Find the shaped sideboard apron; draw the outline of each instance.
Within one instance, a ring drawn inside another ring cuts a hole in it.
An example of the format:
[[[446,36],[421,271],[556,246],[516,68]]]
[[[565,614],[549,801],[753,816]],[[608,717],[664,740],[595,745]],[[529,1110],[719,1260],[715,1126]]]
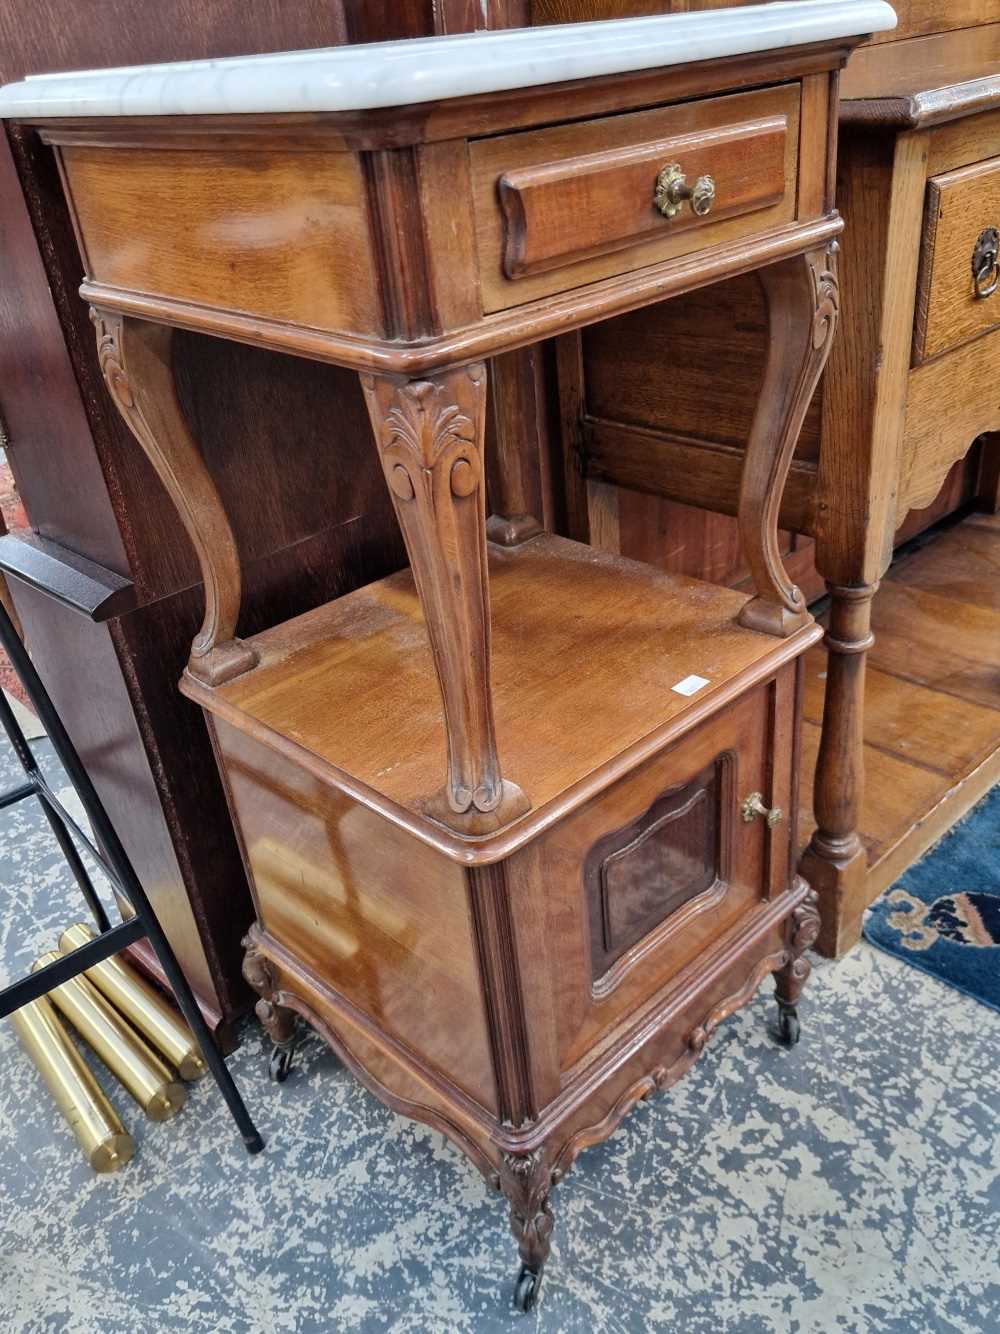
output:
[[[734,10],[27,79],[0,91],[0,114],[34,126],[56,154],[81,249],[103,373],[117,407],[172,498],[201,563],[207,608],[180,689],[205,710],[254,895],[257,921],[246,941],[245,972],[274,1043],[273,1074],[288,1074],[297,1015],[313,1025],[377,1098],[446,1134],[506,1198],[521,1260],[514,1303],[524,1311],[536,1303],[553,1227],[550,1192],[583,1148],[608,1136],[631,1106],[682,1076],[719,1024],[775,973],[781,1038],[798,1039],[797,1005],[819,923],[813,892],[794,872],[801,656],[821,635],[779,558],[777,511],[800,426],[837,326],[836,215],[832,194],[838,72],[863,36],[893,26],[892,9],[873,0],[799,0]],[[484,472],[487,357],[749,271],[759,271],[771,322],[771,350],[739,485],[731,498],[755,592],[746,595],[621,559],[548,533],[517,504],[487,520]],[[170,340],[176,326],[332,362],[357,371],[411,567],[264,632],[239,637],[240,559],[222,502],[176,402]]]

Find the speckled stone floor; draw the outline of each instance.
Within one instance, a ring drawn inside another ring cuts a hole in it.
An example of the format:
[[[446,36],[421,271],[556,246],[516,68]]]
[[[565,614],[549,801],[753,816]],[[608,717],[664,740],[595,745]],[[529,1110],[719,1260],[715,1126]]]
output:
[[[803,1002],[804,1041],[788,1054],[768,1038],[769,987],[719,1031],[703,1059],[682,1083],[632,1114],[607,1144],[587,1151],[553,1196],[557,1228],[540,1311],[517,1317],[508,1306],[515,1262],[502,1204],[438,1134],[393,1116],[374,1101],[314,1038],[304,1044],[294,1076],[281,1088],[267,1083],[261,1038],[252,1027],[232,1064],[269,1144],[264,1154],[248,1160],[210,1083],[198,1083],[179,1119],[152,1126],[111,1091],[138,1143],[137,1157],[116,1177],[95,1177],[86,1166],[7,1025],[0,1023],[0,1326],[6,1334],[255,1334],[360,1331],[491,1334],[506,1331],[714,1334],[989,1334],[1000,1329],[1000,1016],[865,944],[838,965],[820,962]],[[22,805],[0,816],[0,969],[15,976],[80,912],[39,814]],[[0,755],[0,782],[14,777],[7,754]]]

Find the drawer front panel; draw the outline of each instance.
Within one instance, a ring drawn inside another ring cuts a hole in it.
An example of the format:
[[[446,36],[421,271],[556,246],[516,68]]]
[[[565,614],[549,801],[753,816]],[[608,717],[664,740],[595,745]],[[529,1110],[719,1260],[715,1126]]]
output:
[[[489,139],[470,144],[484,310],[497,310],[695,250],[766,230],[795,218],[800,102],[799,84]],[[656,186],[661,170],[675,164],[688,188],[711,176],[715,194],[708,212],[697,213],[688,198],[671,217],[656,206]]]
[[[978,291],[972,262],[981,236],[985,240],[977,254],[982,261],[988,248],[984,234],[995,228],[1000,241],[1000,157],[934,177],[929,181],[925,228],[918,285],[914,354],[914,364],[933,358],[1000,325],[1000,283],[988,294],[1000,271],[983,264]]]

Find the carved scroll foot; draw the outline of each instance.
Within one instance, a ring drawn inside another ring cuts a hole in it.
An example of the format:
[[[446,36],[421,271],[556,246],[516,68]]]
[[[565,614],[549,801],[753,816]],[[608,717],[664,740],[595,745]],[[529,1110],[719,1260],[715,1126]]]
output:
[[[261,998],[255,1005],[255,1014],[272,1040],[273,1048],[268,1061],[269,1076],[275,1082],[284,1082],[290,1072],[296,1040],[296,1017],[294,1011],[273,1001],[275,981],[271,967],[250,936],[243,941],[245,952],[242,970],[245,980]]]
[[[782,261],[759,271],[769,316],[770,341],[764,380],[745,455],[738,510],[739,530],[757,595],[743,607],[738,621],[748,628],[784,638],[811,621],[802,591],[787,577],[778,541],[778,518],[782,496],[801,427],[828,356],[837,318],[838,300],[834,243],[827,249]]]
[[[819,896],[822,924],[818,945],[821,954],[837,957],[859,940],[862,914],[867,904],[867,856],[859,834],[864,790],[864,696],[867,653],[875,641],[870,629],[872,600],[878,584],[843,586],[828,584],[831,602],[825,645],[828,655],[822,732],[815,776],[814,804],[817,826],[801,864],[802,873]]]
[[[447,781],[442,792],[428,799],[428,813],[461,833],[489,832],[530,808],[521,790],[502,778],[497,754],[490,673],[490,621],[487,564],[483,451],[487,370],[479,363],[414,381],[388,376],[362,376],[362,385],[383,469],[403,535],[425,619],[444,711],[448,761]]]
[[[453,806],[450,789],[443,789],[423,803],[423,810],[428,816],[451,829],[469,836],[484,835],[498,830],[529,811],[532,805],[521,789],[509,780],[501,779],[500,800],[492,810],[480,810],[473,801],[464,812],[457,812]]]
[[[778,1025],[776,1035],[781,1044],[791,1048],[799,1041],[800,1029],[797,1008],[802,991],[811,973],[811,965],[804,952],[814,944],[820,929],[817,895],[811,889],[807,896],[792,913],[789,923],[788,958],[783,967],[775,973],[775,992],[778,1009]]]
[[[509,1203],[511,1229],[518,1244],[521,1266],[515,1285],[513,1298],[515,1309],[525,1313],[533,1309],[539,1299],[543,1270],[550,1252],[551,1235],[554,1221],[549,1201],[549,1194],[553,1181],[545,1149],[540,1148],[526,1155],[502,1154],[500,1170],[500,1187]]]
[[[212,687],[223,683],[256,666],[256,652],[234,636],[241,602],[241,573],[235,540],[218,491],[188,430],[176,398],[171,362],[172,330],[168,327],[92,308],[100,366],[109,391],[122,418],[148,458],[175,507],[197,554],[204,586],[205,608],[203,623],[192,644],[187,673]]]

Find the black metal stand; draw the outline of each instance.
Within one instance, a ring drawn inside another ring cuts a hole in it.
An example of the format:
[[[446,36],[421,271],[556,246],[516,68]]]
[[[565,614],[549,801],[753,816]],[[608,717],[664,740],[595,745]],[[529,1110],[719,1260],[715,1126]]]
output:
[[[197,1041],[249,1152],[258,1153],[265,1145],[214,1042],[191,989],[97,793],[7,613],[0,602],[0,640],[88,817],[97,846],[58,801],[41,771],[5,696],[0,690],[0,721],[25,772],[26,782],[0,795],[0,809],[31,796],[37,797],[101,934],[95,939],[0,991],[0,1017],[7,1015],[139,939],[148,938],[182,1012]],[[74,843],[73,835],[90,853],[135,915],[112,927]]]

